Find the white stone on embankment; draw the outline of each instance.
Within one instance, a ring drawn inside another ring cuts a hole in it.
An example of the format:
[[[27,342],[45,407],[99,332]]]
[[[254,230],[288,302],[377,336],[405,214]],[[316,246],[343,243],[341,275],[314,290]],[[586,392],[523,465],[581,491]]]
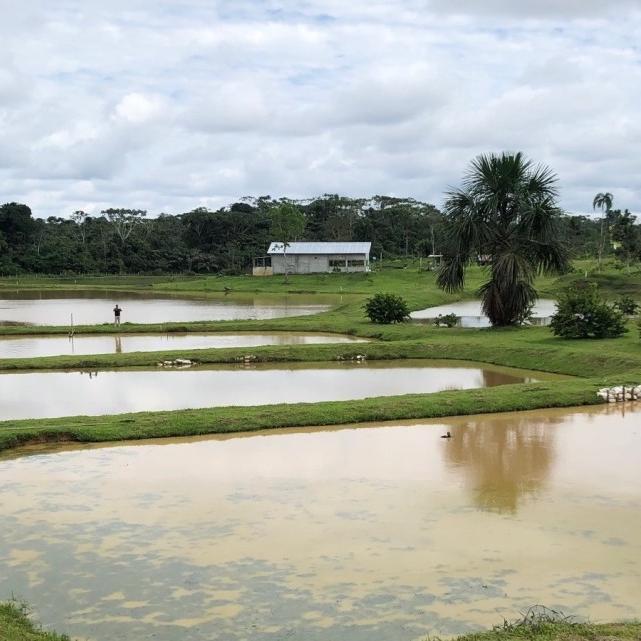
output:
[[[597,391],[597,396],[607,402],[611,403],[631,401],[636,401],[641,399],[641,385],[634,386],[615,386],[608,388],[602,388]]]
[[[365,362],[367,359],[366,355],[362,354],[355,354],[357,355],[350,356],[338,355],[335,360],[342,361],[348,361]]]
[[[167,360],[157,363],[157,367],[165,367],[186,368],[190,367],[195,364],[194,362],[189,359],[178,358],[174,360]]]

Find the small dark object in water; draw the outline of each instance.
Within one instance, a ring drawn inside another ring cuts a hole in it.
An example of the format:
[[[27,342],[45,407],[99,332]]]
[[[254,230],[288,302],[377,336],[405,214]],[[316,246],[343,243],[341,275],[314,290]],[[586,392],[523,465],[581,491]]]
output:
[[[445,435],[441,435],[441,438],[448,439],[452,437],[450,432],[448,431]]]

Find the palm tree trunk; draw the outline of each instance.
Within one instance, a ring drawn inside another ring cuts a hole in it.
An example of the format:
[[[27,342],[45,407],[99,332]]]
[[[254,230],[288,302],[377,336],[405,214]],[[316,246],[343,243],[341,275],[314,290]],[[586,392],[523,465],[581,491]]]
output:
[[[598,269],[601,269],[603,251],[604,249],[604,220],[603,216],[601,220],[600,231],[600,239],[598,251]]]

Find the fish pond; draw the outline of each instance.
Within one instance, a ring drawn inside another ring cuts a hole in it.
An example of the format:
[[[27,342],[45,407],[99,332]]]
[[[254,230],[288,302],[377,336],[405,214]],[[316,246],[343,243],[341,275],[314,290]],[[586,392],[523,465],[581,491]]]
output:
[[[61,355],[85,355],[94,354],[217,348],[252,347],[266,345],[302,345],[332,343],[352,343],[365,342],[364,339],[336,334],[284,332],[258,332],[228,333],[218,332],[205,334],[191,333],[144,334],[129,334],[125,333],[118,335],[77,334],[72,337],[64,335],[31,335],[24,337],[0,336],[0,358],[26,358]]]
[[[0,293],[0,324],[55,325],[70,326],[72,315],[74,325],[109,323],[113,321],[113,307],[117,304],[123,309],[120,322],[151,323],[259,319],[264,319],[313,314],[328,310],[341,303],[343,297],[331,295],[262,295],[231,293],[213,293],[204,298],[176,298],[166,294],[142,293],[102,290],[25,290],[11,291],[2,289]]]
[[[99,641],[244,641],[414,641],[430,635],[452,635],[487,627],[538,602],[597,622],[641,617],[641,410],[616,406],[466,417],[436,421],[273,432],[242,436],[51,449],[35,448],[0,459],[0,599],[15,595],[32,603],[37,617],[77,638]],[[439,438],[447,429],[452,439]]]
[[[0,373],[0,420],[55,417],[77,415],[93,415],[238,405],[242,406],[358,399],[370,397],[434,392],[449,389],[467,389],[562,378],[535,372],[457,361],[418,360],[380,361],[368,363],[307,363],[280,365],[268,364],[201,366],[184,370],[138,368],[98,371],[33,371]]]
[[[410,316],[415,321],[432,321],[438,317],[453,314],[459,317],[458,326],[472,328],[485,328],[491,326],[488,317],[483,313],[480,300],[456,302],[412,312]],[[556,301],[549,299],[538,299],[532,310],[531,324],[544,325],[549,323],[549,319],[556,312]]]

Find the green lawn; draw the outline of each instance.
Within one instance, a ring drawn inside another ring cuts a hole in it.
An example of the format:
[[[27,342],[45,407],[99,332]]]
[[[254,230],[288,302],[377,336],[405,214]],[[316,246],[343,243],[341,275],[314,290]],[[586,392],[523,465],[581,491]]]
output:
[[[557,622],[547,622],[532,626],[510,626],[505,629],[498,627],[491,631],[470,634],[459,637],[456,641],[627,641],[641,641],[641,623],[618,623],[604,624]]]
[[[374,333],[386,340],[375,340],[365,343],[349,343],[196,349],[93,355],[72,355],[0,360],[0,370],[82,369],[128,367],[154,367],[158,361],[178,357],[185,357],[201,364],[230,363],[242,362],[248,354],[254,362],[320,362],[354,360],[357,355],[363,355],[369,360],[423,359],[428,358],[476,361],[517,368],[544,371],[573,376],[595,377],[610,376],[629,371],[641,371],[641,346],[633,327],[623,338],[586,341],[566,340],[553,338],[547,328],[492,330],[469,330],[404,326],[398,326],[398,331],[374,329]],[[366,336],[368,331],[356,329],[355,333]],[[373,326],[368,323],[365,329],[372,330]],[[270,321],[268,327],[276,329]]]

